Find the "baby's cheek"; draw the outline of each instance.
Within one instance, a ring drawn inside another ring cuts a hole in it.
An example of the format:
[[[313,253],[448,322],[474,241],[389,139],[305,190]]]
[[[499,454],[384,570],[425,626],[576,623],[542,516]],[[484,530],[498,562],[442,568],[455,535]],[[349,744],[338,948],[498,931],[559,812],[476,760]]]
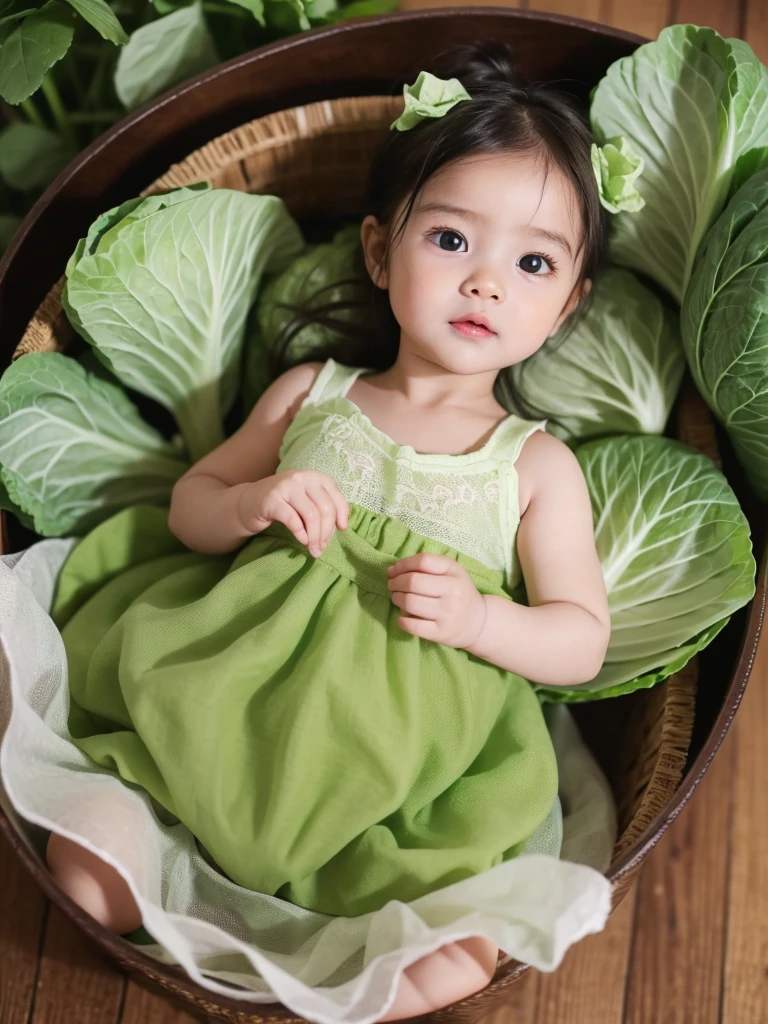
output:
[[[439,325],[447,323],[451,315],[458,316],[457,309],[463,308],[464,301],[456,288],[455,292],[451,291],[450,277],[444,269],[441,274],[428,268],[420,267],[416,273],[404,274],[400,280],[395,281],[396,293],[390,296],[393,309],[402,329],[412,336],[427,340]]]
[[[529,307],[527,313],[520,310],[521,315],[517,319],[517,326],[515,340],[518,361],[522,361],[535,353],[545,342],[553,330],[556,320],[556,311],[549,305],[545,308]]]
[[[402,276],[394,275],[390,285],[390,300],[394,314],[402,330],[410,335],[422,333],[424,324],[429,320],[428,310],[430,306],[429,294],[427,289],[417,289],[413,278]]]

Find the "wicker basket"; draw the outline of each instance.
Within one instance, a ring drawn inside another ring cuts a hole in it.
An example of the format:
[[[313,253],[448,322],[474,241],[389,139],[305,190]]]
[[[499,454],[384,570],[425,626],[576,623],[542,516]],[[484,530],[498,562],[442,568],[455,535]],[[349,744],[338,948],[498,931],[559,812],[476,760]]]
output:
[[[319,210],[336,215],[359,215],[370,157],[403,104],[400,98],[372,96],[325,101],[286,110],[257,119],[217,138],[176,165],[144,191],[148,194],[208,179],[215,186],[282,196],[293,215],[300,219]],[[613,788],[619,809],[619,835],[611,871],[614,907],[621,900],[659,828],[659,820],[680,784],[689,749],[694,719],[696,683],[696,658],[684,670],[658,686],[623,697],[578,706],[577,713],[581,727]],[[251,1024],[302,1021],[280,1005],[261,1006],[212,995],[175,968],[160,965],[123,940],[104,931],[66,897],[16,836],[13,844],[50,896],[106,951],[128,969],[216,1018]],[[14,359],[30,351],[65,350],[73,334],[61,308],[61,280],[43,300],[16,350]],[[713,422],[694,388],[686,381],[677,407],[675,435],[720,463]],[[476,995],[423,1019],[434,1021],[476,1021],[504,999],[505,990],[526,968],[511,960],[500,964],[490,986]]]

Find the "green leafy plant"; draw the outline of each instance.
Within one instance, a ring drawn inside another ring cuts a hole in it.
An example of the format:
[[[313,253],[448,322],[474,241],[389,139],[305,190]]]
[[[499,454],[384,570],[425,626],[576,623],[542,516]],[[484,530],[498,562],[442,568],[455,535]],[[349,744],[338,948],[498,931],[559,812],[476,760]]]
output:
[[[198,0],[138,29],[120,53],[115,72],[115,86],[119,99],[128,110],[137,107],[176,83],[214,66],[218,61],[216,46],[206,23],[202,5]]]
[[[768,501],[768,168],[753,175],[741,186],[702,243],[682,308],[682,333],[687,359],[697,386],[713,413],[723,424],[756,494],[764,501]]]
[[[348,18],[392,10],[397,0],[364,0],[353,4],[337,0],[140,0],[0,0],[0,254],[7,247],[22,218],[40,193],[73,156],[126,113],[186,79],[231,58],[288,35]]]
[[[61,137],[47,129],[31,124],[15,122],[0,132],[0,174],[7,184],[23,192],[33,191],[45,186],[69,161],[69,152]]]

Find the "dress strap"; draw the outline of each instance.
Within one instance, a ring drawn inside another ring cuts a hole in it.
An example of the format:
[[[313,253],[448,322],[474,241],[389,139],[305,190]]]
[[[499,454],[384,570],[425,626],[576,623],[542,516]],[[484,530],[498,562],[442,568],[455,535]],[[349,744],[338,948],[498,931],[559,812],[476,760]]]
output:
[[[512,415],[503,423],[505,424],[494,439],[493,456],[499,460],[514,464],[517,460],[528,437],[538,430],[546,430],[548,420],[544,419],[539,421],[529,420]]]
[[[365,368],[353,368],[338,363],[330,357],[322,367],[303,403],[302,408],[307,405],[316,404],[331,398],[344,397],[354,381],[361,374],[365,372]]]

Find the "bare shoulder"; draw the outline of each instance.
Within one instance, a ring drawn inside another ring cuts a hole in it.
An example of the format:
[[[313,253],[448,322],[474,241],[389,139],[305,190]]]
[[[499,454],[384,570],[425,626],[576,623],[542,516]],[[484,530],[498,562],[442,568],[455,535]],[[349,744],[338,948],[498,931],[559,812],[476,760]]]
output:
[[[267,388],[254,409],[262,413],[287,415],[288,420],[293,420],[301,404],[307,396],[324,365],[322,362],[308,362],[293,367],[282,374]]]
[[[565,443],[553,435],[543,430],[536,430],[526,440],[515,464],[518,477],[519,509],[522,517],[535,494],[545,488],[557,488],[560,492],[565,494],[576,489],[582,490],[586,487],[582,470],[574,453]]]

